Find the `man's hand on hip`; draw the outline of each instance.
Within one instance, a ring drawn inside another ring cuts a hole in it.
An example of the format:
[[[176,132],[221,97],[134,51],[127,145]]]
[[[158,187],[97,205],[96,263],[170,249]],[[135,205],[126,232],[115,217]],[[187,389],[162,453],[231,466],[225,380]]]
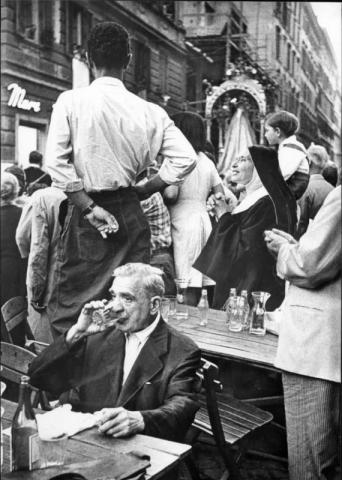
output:
[[[105,408],[94,414],[99,417],[98,422],[100,432],[117,438],[129,436],[143,431],[145,427],[144,421],[142,415],[139,411],[130,411],[120,407],[116,408]]]
[[[101,207],[94,204],[91,197],[83,189],[78,191],[72,192],[65,192],[70,200],[77,208],[83,212],[90,209],[90,211],[85,217],[93,227],[99,231],[103,238],[107,238],[107,234],[111,233],[115,233],[119,230],[119,226],[117,221],[113,215]]]
[[[117,221],[113,215],[106,210],[99,206],[95,206],[92,210],[93,211],[84,217],[89,221],[89,223],[99,231],[103,238],[107,238],[107,234],[115,233],[119,230],[119,226]]]

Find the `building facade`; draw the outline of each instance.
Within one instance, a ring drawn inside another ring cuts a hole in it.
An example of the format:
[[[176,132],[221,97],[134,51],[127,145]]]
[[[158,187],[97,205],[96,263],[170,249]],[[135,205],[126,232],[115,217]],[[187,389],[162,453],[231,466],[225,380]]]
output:
[[[29,152],[34,149],[44,153],[47,133],[53,105],[60,93],[75,86],[87,85],[91,79],[85,60],[86,39],[92,26],[101,21],[115,21],[126,27],[131,37],[132,60],[125,74],[125,83],[128,89],[144,98],[159,104],[171,114],[185,108],[188,59],[199,53],[185,45],[185,31],[180,21],[176,23],[174,13],[169,14],[166,1],[164,5],[149,1],[81,0],[1,0],[2,53],[1,58],[2,89],[1,102],[1,158],[2,166],[13,163],[26,167]],[[195,69],[206,59],[200,55],[201,59],[196,62]]]
[[[307,147],[312,142],[324,144],[333,160],[340,164],[341,152],[341,87],[336,63],[328,36],[320,26],[309,2],[194,1],[112,0],[1,0],[2,53],[1,58],[2,90],[1,103],[1,164],[16,163],[25,166],[31,150],[45,151],[45,144],[52,107],[59,94],[67,89],[88,84],[91,79],[85,60],[86,39],[92,26],[100,21],[109,20],[116,21],[125,26],[130,33],[133,57],[125,75],[125,85],[133,92],[164,107],[171,114],[180,110],[194,110],[205,116],[208,96],[225,81],[234,80],[236,84],[247,79],[261,86],[265,97],[265,113],[285,109],[295,113],[300,119],[299,137]],[[216,117],[210,126],[210,134],[216,145],[220,145],[220,131],[232,115],[231,103],[236,97],[236,91],[223,96],[214,107]],[[258,102],[245,95],[242,101],[246,104],[258,141],[263,139],[262,122]]]
[[[228,63],[235,65],[243,58],[249,77],[256,78],[265,90],[267,112],[285,109],[297,115],[300,121],[299,139],[308,147],[312,142],[324,145],[328,151],[331,159],[340,164],[341,146],[341,116],[339,107],[341,96],[339,74],[329,37],[319,25],[310,2],[257,2],[199,1],[195,2],[175,2],[181,4],[178,8],[186,30],[186,37],[192,44],[201,48],[214,60],[214,64],[206,69],[206,78],[213,86],[223,84],[227,79],[227,72],[232,71]],[[250,71],[257,72],[251,76]]]

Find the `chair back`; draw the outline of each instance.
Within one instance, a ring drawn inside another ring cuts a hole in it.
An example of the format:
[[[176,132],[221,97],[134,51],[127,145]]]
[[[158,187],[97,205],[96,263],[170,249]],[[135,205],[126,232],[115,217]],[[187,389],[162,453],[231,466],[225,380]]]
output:
[[[222,426],[218,404],[217,395],[218,392],[222,392],[223,386],[219,378],[219,367],[215,364],[203,358],[201,360],[201,368],[197,373],[202,381],[202,388],[205,398],[206,405],[211,427],[212,433],[215,439],[218,448],[225,448],[226,441]]]
[[[22,375],[27,375],[29,365],[37,355],[26,349],[10,343],[1,342],[1,368],[0,377],[19,386]],[[47,410],[51,409],[45,393],[33,387],[31,387],[34,393],[32,403],[35,408],[40,402],[42,409]]]
[[[1,307],[2,319],[1,318],[3,339],[10,343],[13,343],[22,347],[25,345],[26,338],[30,339],[34,339],[32,332],[27,321],[28,311],[26,298],[22,296],[18,296],[10,299]]]

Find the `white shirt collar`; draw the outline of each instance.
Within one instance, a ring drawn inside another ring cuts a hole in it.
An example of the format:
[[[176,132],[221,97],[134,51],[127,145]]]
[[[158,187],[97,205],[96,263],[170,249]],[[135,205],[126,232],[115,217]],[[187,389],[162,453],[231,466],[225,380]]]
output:
[[[117,86],[125,89],[125,87],[123,83],[120,79],[109,76],[104,76],[96,79],[90,84],[93,85],[108,85]]]
[[[298,143],[297,139],[295,135],[293,135],[289,137],[284,139],[281,143],[280,141],[279,148],[287,144],[288,143]]]
[[[125,334],[126,338],[130,335],[134,334],[138,337],[139,343],[145,343],[149,337],[155,329],[160,319],[160,313],[158,313],[156,318],[149,326],[142,330],[134,332],[131,333],[133,334]]]

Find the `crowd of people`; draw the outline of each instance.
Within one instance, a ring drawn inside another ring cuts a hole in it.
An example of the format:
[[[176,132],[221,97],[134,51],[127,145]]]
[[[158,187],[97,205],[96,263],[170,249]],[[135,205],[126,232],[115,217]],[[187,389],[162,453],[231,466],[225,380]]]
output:
[[[9,167],[1,179],[1,242],[1,305],[14,296],[28,296],[29,320],[35,338],[51,345],[30,366],[31,383],[57,396],[64,394],[73,407],[86,412],[102,411],[101,432],[117,437],[139,432],[174,440],[182,440],[197,411],[196,395],[200,351],[192,340],[176,332],[163,321],[159,312],[162,296],[176,294],[176,278],[188,281],[187,303],[195,306],[206,287],[211,308],[222,309],[231,289],[270,292],[266,310],[282,309],[282,318],[276,366],[282,369],[291,480],[331,478],[337,461],[337,424],[340,375],[340,316],[341,190],[334,165],[323,146],[312,144],[308,150],[296,137],[298,121],[294,114],[281,110],[266,117],[265,134],[268,146],[254,145],[241,152],[232,164],[228,183],[220,177],[202,117],[194,112],[180,112],[170,118],[161,107],[143,100],[126,89],[122,78],[131,57],[127,30],[110,21],[95,25],[88,40],[88,60],[95,80],[87,87],[63,92],[55,103],[50,123],[45,160],[47,171],[42,170],[42,154],[31,152],[29,168]],[[101,307],[106,318],[115,319],[117,327],[107,329],[93,320],[92,313]]]

